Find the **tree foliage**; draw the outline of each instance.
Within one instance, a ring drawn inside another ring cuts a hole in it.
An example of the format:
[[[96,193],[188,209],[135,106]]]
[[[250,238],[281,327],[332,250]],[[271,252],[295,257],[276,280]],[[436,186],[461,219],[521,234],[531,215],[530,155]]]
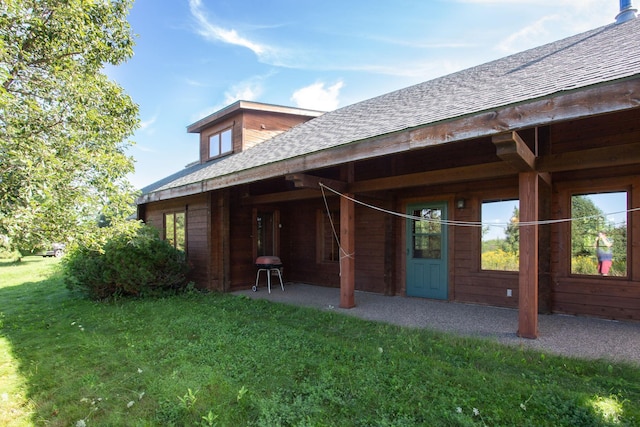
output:
[[[108,79],[104,72],[104,65],[117,65],[131,57],[133,52],[133,36],[126,18],[133,0],[1,0],[0,10],[0,233],[18,244],[58,239],[73,232],[83,233],[81,225],[95,220],[98,213],[103,212],[108,216],[125,211],[131,200],[131,187],[125,176],[133,170],[133,161],[125,152],[131,143],[128,139],[138,125],[138,108],[120,86]]]
[[[511,218],[505,230],[505,243],[503,248],[505,252],[513,254],[519,254],[519,207],[514,207]]]
[[[578,274],[595,274],[595,239],[599,231],[604,231],[613,243],[613,265],[611,275],[625,276],[627,272],[627,228],[626,223],[621,225],[609,222],[601,208],[596,205],[588,195],[573,195],[571,201],[571,210],[573,220],[571,226],[572,272]],[[585,257],[588,261],[579,259]],[[580,266],[583,264],[589,267]]]
[[[572,249],[572,254],[580,256],[591,255],[594,253],[594,246],[595,238],[600,230],[602,232],[605,225],[604,212],[588,197],[580,195],[573,195],[571,201],[571,216],[573,220],[571,224],[572,229],[571,233],[572,237],[571,241]]]

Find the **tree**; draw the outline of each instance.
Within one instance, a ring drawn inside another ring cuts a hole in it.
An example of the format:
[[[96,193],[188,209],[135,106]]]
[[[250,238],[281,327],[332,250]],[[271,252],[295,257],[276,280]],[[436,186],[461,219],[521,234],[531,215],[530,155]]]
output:
[[[604,213],[589,197],[582,195],[573,195],[571,201],[571,216],[573,219],[571,223],[571,243],[573,256],[591,256],[594,252],[595,237],[599,231],[609,231],[604,229],[605,225]]]
[[[133,0],[1,0],[0,5],[0,235],[8,236],[15,244],[35,243],[45,240],[57,240],[72,233],[83,233],[82,226],[94,220],[101,211],[108,217],[125,212],[131,201],[132,189],[125,176],[133,170],[133,161],[125,152],[132,143],[128,139],[138,125],[138,107],[120,86],[108,79],[104,73],[104,65],[118,65],[133,55],[133,36],[126,18]]]
[[[519,253],[519,208],[515,206],[511,218],[505,230],[505,242],[503,248],[505,252],[515,254]]]

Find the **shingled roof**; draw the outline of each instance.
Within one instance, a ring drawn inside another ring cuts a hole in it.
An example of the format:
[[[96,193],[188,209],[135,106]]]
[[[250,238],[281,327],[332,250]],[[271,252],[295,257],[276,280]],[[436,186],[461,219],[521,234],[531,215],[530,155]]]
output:
[[[162,185],[152,185],[150,193],[193,185],[193,193],[216,187],[215,180],[233,174],[241,176],[255,168],[274,163],[284,163],[305,155],[409,129],[428,126],[462,117],[467,117],[511,105],[517,105],[595,86],[633,78],[640,78],[640,19],[634,19],[621,24],[612,24],[455,73],[389,93],[332,111],[295,127],[250,149],[207,165],[198,165],[177,174],[173,180],[163,180]],[[300,172],[283,166],[287,173]],[[334,163],[339,164],[342,160],[337,158]]]

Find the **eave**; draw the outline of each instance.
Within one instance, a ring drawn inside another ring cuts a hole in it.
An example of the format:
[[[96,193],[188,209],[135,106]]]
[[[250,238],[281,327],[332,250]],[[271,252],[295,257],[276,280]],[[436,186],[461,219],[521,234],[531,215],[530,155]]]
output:
[[[475,114],[426,125],[318,151],[195,183],[150,193],[142,196],[137,200],[138,204],[164,200],[216,190],[276,177],[358,161],[447,143],[497,135],[505,132],[557,123],[636,108],[640,107],[640,75],[632,78],[568,92],[563,92],[539,99],[480,112]]]
[[[212,125],[240,111],[254,111],[278,113],[292,115],[296,115],[310,117],[317,117],[325,113],[321,111],[267,104],[250,101],[244,101],[240,100],[186,127],[188,133],[200,133],[203,129]]]

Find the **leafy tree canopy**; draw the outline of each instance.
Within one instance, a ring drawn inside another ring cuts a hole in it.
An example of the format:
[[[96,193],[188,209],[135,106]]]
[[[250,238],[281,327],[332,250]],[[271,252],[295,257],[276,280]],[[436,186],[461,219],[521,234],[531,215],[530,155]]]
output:
[[[82,225],[94,220],[101,211],[111,218],[115,212],[123,214],[131,200],[131,187],[125,176],[133,170],[133,161],[125,152],[132,143],[128,139],[138,125],[138,107],[119,85],[109,80],[104,73],[104,66],[120,64],[132,56],[134,43],[127,16],[133,0],[1,0],[0,5],[0,235],[8,236],[16,245],[26,245],[48,240],[55,240],[83,233]]]

